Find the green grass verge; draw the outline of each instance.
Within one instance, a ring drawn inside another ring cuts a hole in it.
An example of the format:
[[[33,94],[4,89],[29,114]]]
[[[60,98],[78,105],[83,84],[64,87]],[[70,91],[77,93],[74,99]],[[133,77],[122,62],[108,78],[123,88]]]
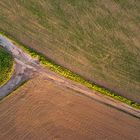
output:
[[[5,49],[0,46],[0,87],[4,85],[11,77],[13,73],[14,69],[13,67],[14,67],[13,59],[11,55],[11,54],[8,53]]]
[[[26,46],[22,43],[20,42],[16,39],[5,32],[0,31],[0,35],[1,34],[11,39],[15,43],[20,46],[29,54],[33,57],[36,58],[38,58],[41,64],[45,66],[51,70],[69,79],[79,83],[83,85],[100,93],[104,95],[106,95],[129,105],[135,108],[140,109],[140,104],[130,100],[122,96],[121,96],[114,92],[101,86],[87,80],[81,76],[73,72],[66,68],[63,68],[65,67],[59,65],[52,61],[48,58],[42,54]]]

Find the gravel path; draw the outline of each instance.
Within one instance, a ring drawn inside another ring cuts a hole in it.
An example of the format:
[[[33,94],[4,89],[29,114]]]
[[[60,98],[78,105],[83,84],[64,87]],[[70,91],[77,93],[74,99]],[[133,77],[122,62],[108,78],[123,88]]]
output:
[[[127,113],[138,118],[140,118],[140,110],[133,108],[130,106],[128,106],[128,105],[111,98],[98,93],[94,91],[89,89],[82,85],[70,80],[51,71],[41,66],[36,59],[33,58],[25,52],[20,48],[14,45],[11,40],[1,35],[0,36],[0,45],[7,49],[13,56],[15,60],[15,70],[14,74],[10,80],[4,86],[0,87],[0,99],[4,98],[6,96],[19,86],[22,83],[30,78],[34,77],[37,74],[42,74],[45,79],[51,80],[55,82],[57,84],[61,86],[69,88],[76,91],[80,94],[84,94],[84,95],[89,97],[101,103],[112,107]]]

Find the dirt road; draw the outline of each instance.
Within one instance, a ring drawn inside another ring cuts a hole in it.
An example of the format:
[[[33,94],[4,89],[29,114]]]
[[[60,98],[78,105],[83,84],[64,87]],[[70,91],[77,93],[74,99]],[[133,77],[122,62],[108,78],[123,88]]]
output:
[[[19,48],[15,46],[12,42],[1,35],[0,36],[0,45],[4,47],[6,49],[13,55],[15,62],[14,74],[13,75],[9,81],[4,85],[1,87],[0,88],[0,99],[4,98],[6,96],[14,90],[21,84],[33,76],[37,71],[37,67],[38,65],[36,60],[31,57]]]
[[[40,74],[44,76],[44,78],[46,78],[51,81],[53,80],[53,82],[61,86],[66,87],[75,91],[79,92],[79,94],[83,94],[97,101],[122,111],[127,113],[138,118],[140,118],[140,110],[133,108],[123,103],[106,96],[100,94],[81,85],[77,83],[63,77],[47,69],[46,69],[39,64],[37,60],[33,58],[25,52],[19,47],[18,47],[12,43],[9,39],[1,35],[0,36],[0,45],[7,49],[13,56],[16,62],[15,73],[9,82],[2,87],[0,89],[0,98],[2,98],[6,96],[10,93],[20,84],[26,80],[32,77],[37,74]]]

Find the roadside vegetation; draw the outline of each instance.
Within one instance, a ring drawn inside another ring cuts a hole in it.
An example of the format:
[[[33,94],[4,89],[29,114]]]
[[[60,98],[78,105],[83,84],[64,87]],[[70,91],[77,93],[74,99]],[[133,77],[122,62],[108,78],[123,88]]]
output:
[[[38,52],[42,53],[54,62],[78,74],[92,82],[112,90],[123,96],[140,103],[140,35],[140,0],[0,0],[0,30],[5,32],[26,46],[28,46]]]
[[[0,46],[0,87],[4,84],[10,79],[13,72],[13,59],[11,55],[12,54],[10,54]]]
[[[83,85],[100,93],[111,97],[120,101],[129,105],[138,109],[140,109],[140,104],[126,98],[122,96],[120,96],[116,93],[105,88],[92,82],[87,80],[81,76],[75,73],[64,67],[57,64],[49,59],[45,56],[25,46],[23,46],[24,50],[29,53],[32,57],[38,58],[41,64],[42,64],[53,71],[69,79],[79,83]]]
[[[53,61],[48,58],[44,55],[26,46],[14,38],[3,32],[0,32],[2,34],[5,36],[6,36],[11,39],[12,42],[16,45],[22,47],[22,49],[32,56],[32,57],[37,58],[42,65],[59,74],[69,79],[79,83],[83,85],[100,93],[113,98],[129,105],[135,108],[140,109],[140,104],[126,98],[122,96],[118,95],[118,93],[115,93],[115,92],[108,89],[92,82],[87,80],[83,77],[81,75],[77,74],[66,68],[57,64]]]

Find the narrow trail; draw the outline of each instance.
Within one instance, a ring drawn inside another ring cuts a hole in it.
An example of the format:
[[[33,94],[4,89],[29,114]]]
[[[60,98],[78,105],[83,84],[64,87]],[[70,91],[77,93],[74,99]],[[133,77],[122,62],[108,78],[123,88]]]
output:
[[[98,93],[93,90],[91,90],[80,84],[70,80],[60,75],[45,68],[39,64],[38,60],[35,59],[25,52],[20,48],[13,44],[12,41],[5,37],[1,35],[0,36],[0,45],[4,47],[6,49],[13,55],[15,62],[15,71],[12,77],[11,78],[4,86],[0,87],[0,100],[9,94],[21,84],[25,81],[39,74],[42,74],[44,78],[45,79],[53,81],[54,83],[67,88],[77,91],[78,94],[82,94],[91,98],[92,99],[97,101],[103,104],[107,105],[131,115],[140,119],[140,110],[127,105],[128,104],[125,104],[112,98],[108,97]]]

